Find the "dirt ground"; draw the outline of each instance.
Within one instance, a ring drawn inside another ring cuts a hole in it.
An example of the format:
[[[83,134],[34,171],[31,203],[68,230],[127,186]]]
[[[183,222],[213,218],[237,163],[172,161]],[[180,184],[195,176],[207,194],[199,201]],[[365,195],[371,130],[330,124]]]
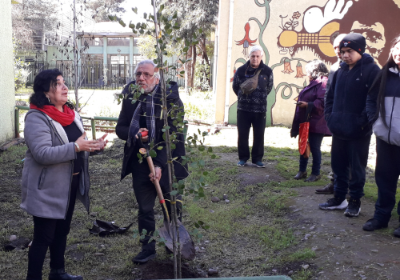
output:
[[[374,214],[373,199],[363,198],[360,217],[351,219],[345,217],[342,211],[322,211],[316,207],[330,196],[314,194],[314,190],[326,184],[330,170],[330,138],[325,138],[323,144],[322,180],[312,184],[292,180],[298,168],[298,156],[295,139],[288,138],[289,130],[281,126],[266,129],[265,144],[265,168],[257,168],[249,164],[244,167],[237,167],[236,128],[223,130],[206,138],[206,145],[213,146],[218,159],[207,162],[206,169],[210,174],[205,189],[205,199],[195,202],[187,201],[183,221],[189,231],[193,233],[195,221],[201,220],[210,226],[210,230],[201,230],[203,237],[196,241],[196,260],[184,262],[183,277],[192,278],[274,275],[287,275],[296,280],[345,280],[349,279],[398,280],[400,273],[398,255],[400,240],[391,236],[393,229],[398,226],[398,216],[393,216],[389,229],[370,233],[362,231],[361,226]],[[172,278],[171,258],[159,247],[156,259],[142,266],[132,264],[131,259],[141,249],[137,239],[132,235],[137,226],[137,205],[131,187],[131,178],[120,181],[120,171],[123,152],[123,142],[111,135],[109,148],[104,154],[90,158],[91,192],[92,208],[89,216],[79,204],[75,212],[66,252],[66,262],[70,272],[83,274],[85,280],[107,280],[160,279]],[[21,145],[0,154],[0,222],[3,226],[0,232],[0,279],[24,279],[27,262],[27,250],[23,249],[32,236],[33,225],[31,217],[19,209],[20,195],[19,189],[25,146]],[[88,230],[96,218],[108,221],[113,221],[122,226],[135,223],[127,234],[101,238],[90,235]],[[17,249],[7,253],[4,248],[10,236],[16,234],[20,243]],[[369,162],[373,168],[374,155],[372,143]],[[156,206],[156,218],[160,224],[161,212]],[[49,258],[46,258],[44,273],[47,277]],[[222,201],[215,203],[210,200],[216,196]],[[190,126],[189,135],[199,127]],[[224,202],[223,195],[229,198]],[[370,181],[374,174],[369,174]]]

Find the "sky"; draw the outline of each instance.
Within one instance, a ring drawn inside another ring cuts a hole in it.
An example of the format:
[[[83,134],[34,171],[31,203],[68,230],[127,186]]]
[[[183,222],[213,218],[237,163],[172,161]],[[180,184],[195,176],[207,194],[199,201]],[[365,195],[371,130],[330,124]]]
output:
[[[143,21],[143,13],[146,12],[147,14],[152,13],[153,10],[151,5],[151,1],[149,0],[125,0],[125,2],[121,5],[126,11],[122,16],[123,21],[128,25],[131,20],[134,24],[138,21]],[[136,7],[138,10],[136,15],[131,9]]]

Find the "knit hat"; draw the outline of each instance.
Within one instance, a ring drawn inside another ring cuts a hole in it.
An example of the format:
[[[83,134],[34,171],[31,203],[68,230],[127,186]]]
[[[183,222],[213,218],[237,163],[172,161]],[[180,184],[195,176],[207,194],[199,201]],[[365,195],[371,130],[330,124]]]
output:
[[[361,55],[365,52],[366,45],[366,41],[365,37],[358,33],[348,33],[350,34],[346,35],[340,43],[340,49],[344,47],[348,47],[356,51]]]

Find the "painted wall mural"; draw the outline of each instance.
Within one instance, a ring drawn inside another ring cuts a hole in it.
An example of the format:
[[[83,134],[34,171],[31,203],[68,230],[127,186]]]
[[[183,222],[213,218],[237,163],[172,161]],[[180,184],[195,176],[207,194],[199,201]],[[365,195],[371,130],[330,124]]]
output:
[[[327,0],[323,1],[309,0],[295,2],[290,0],[253,0],[257,8],[249,13],[248,18],[241,22],[241,29],[234,30],[233,34],[235,45],[233,49],[233,66],[229,75],[233,77],[236,69],[248,61],[249,48],[254,45],[260,45],[264,51],[263,61],[274,71],[274,86],[267,100],[267,125],[276,124],[275,117],[279,118],[278,122],[286,125],[290,124],[294,109],[293,98],[297,97],[302,88],[309,83],[303,67],[310,61],[314,59],[321,59],[329,66],[337,61],[332,44],[335,37],[341,33],[357,32],[363,34],[367,40],[366,52],[372,55],[379,65],[383,65],[389,55],[390,41],[400,33],[400,29],[396,28],[400,22],[400,0]],[[236,125],[237,105],[237,100],[232,100],[229,110],[228,122]],[[238,2],[244,2],[248,5],[248,0],[242,0]],[[244,13],[243,9],[237,8],[239,12]]]

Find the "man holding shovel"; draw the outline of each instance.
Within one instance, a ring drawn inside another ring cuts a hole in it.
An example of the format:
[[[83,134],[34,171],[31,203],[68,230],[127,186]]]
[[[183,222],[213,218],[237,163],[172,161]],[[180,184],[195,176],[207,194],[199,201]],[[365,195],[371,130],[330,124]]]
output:
[[[124,155],[121,176],[121,180],[132,172],[133,187],[139,209],[138,218],[139,233],[145,235],[145,238],[141,239],[142,251],[132,259],[134,263],[144,263],[156,257],[155,240],[149,242],[155,230],[154,210],[155,200],[157,193],[153,183],[157,180],[166,199],[169,212],[170,213],[167,156],[163,135],[164,120],[160,118],[162,109],[162,102],[161,89],[159,83],[160,77],[155,64],[150,60],[143,60],[137,66],[134,73],[136,80],[128,84],[122,91],[124,97],[120,114],[116,128],[116,133],[120,139],[125,140]],[[184,140],[183,134],[177,133],[177,139],[174,143],[176,147],[172,152],[172,157],[177,159],[174,163],[175,175],[178,180],[186,178],[188,174],[185,167],[180,164],[181,157],[185,155]],[[153,143],[155,147],[164,147],[160,150],[154,149],[158,155],[153,158],[155,173],[151,172],[146,160],[140,162],[138,156],[142,141],[144,145]],[[170,82],[166,87],[168,112],[173,104],[177,105],[183,111],[183,104],[179,97],[178,86],[176,82]],[[170,115],[167,120],[171,132],[177,130]],[[134,88],[136,84],[143,93],[137,97]],[[147,135],[140,138],[139,135]],[[138,100],[133,103],[132,99]]]

